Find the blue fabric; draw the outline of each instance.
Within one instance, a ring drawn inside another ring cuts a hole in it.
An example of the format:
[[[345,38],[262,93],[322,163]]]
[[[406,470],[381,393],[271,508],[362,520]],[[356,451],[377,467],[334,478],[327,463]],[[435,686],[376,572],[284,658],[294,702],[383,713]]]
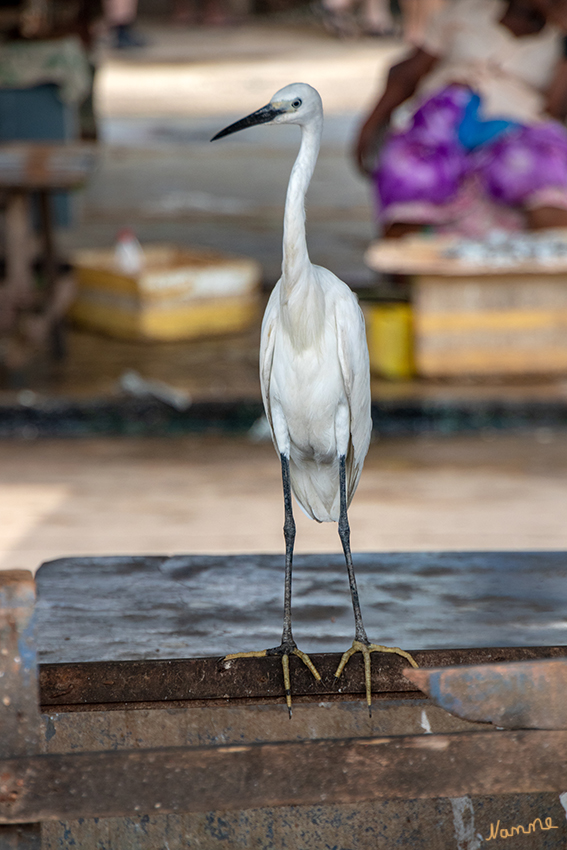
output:
[[[458,137],[461,144],[469,151],[497,138],[510,129],[522,126],[514,122],[501,119],[483,120],[478,116],[481,105],[481,100],[478,94],[471,93],[470,99],[465,109],[463,117],[458,128]]]
[[[75,109],[64,104],[58,96],[58,85],[51,83],[25,88],[0,88],[0,142],[27,141],[70,141],[78,137],[78,127]],[[50,192],[50,197],[55,224],[59,227],[68,227],[71,223],[72,214],[69,193],[64,191]],[[32,207],[32,216],[36,230],[39,223],[39,211],[35,198]]]
[[[0,138],[3,142],[27,140],[50,141],[69,141],[74,137],[70,108],[63,103],[58,96],[58,85],[47,83],[28,88],[0,88]]]

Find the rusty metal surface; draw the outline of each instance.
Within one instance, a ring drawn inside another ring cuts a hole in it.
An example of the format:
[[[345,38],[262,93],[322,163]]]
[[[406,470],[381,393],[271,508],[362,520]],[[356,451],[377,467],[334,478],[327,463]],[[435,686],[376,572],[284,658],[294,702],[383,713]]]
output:
[[[204,850],[221,847],[278,850],[336,847],[345,850],[375,850],[381,837],[391,846],[444,850],[450,848],[454,830],[450,801],[431,800],[390,802],[383,800],[368,803],[262,808],[159,816],[156,810],[134,817],[44,823],[44,834],[49,834],[48,850],[156,850],[167,847],[177,850],[191,846]],[[291,722],[285,704],[209,706],[161,710],[126,710],[60,713],[56,710],[44,717],[45,752],[70,752],[137,749],[141,747],[247,743],[252,742],[401,734],[418,734],[430,727],[433,732],[460,731],[476,727],[422,701],[381,701],[370,718],[363,700],[352,702],[314,703],[295,705]],[[555,815],[554,808],[561,808],[556,797],[539,804],[538,811]]]
[[[416,700],[385,700],[377,703],[371,717],[363,700],[339,702],[317,702],[296,705],[290,721],[285,704],[208,706],[182,708],[102,711],[96,712],[51,712],[43,716],[43,753],[99,752],[110,749],[123,750],[146,748],[255,743],[382,736],[431,734],[494,730],[490,727],[456,718],[426,700]]]
[[[15,756],[30,756],[39,751],[40,720],[38,698],[37,665],[34,612],[35,596],[35,585],[31,572],[23,570],[0,571],[0,759]],[[39,823],[30,823],[25,825],[0,826],[0,850],[40,850],[41,832]],[[3,785],[4,777],[0,770],[0,799],[9,805],[17,800],[20,789],[18,785],[5,789]]]
[[[405,676],[439,706],[461,718],[483,722],[489,722],[501,727],[513,729],[529,728],[536,729],[567,729],[567,661],[559,659],[527,661],[489,665],[464,666],[457,668],[422,670],[405,670]]]
[[[186,659],[106,662],[78,664],[40,664],[40,700],[44,708],[55,706],[129,704],[139,703],[247,699],[280,699],[282,694],[282,663],[276,658],[251,658],[225,661],[221,658],[194,658]],[[298,659],[292,657],[290,661],[294,697],[317,700],[331,696],[364,695],[363,660],[355,655],[339,681],[334,676],[341,654],[330,653],[311,656],[323,678],[317,683]],[[494,648],[411,651],[421,667],[436,667],[463,664],[499,663],[527,659],[567,657],[567,646],[545,647]],[[416,697],[422,696],[403,674],[405,661],[399,657],[384,654],[373,658],[372,675],[373,694],[376,698],[397,696]]]
[[[0,850],[43,850],[41,827],[40,823],[31,824],[29,823],[10,826],[0,826]]]
[[[409,800],[380,798],[374,801],[244,809],[166,815],[157,810],[123,818],[84,818],[43,823],[43,850],[157,850],[163,848],[182,850],[190,845],[203,850],[321,850],[326,847],[347,850],[462,850],[463,835],[489,835],[491,826],[500,821],[501,827],[548,818],[559,828],[538,835],[537,850],[563,850],[567,842],[567,824],[558,793],[518,795]],[[44,744],[46,752],[91,752],[112,749],[129,751],[142,747],[249,743],[254,742],[361,736],[408,735],[465,731],[480,727],[455,717],[424,700],[405,700],[376,702],[370,719],[363,701],[296,704],[291,722],[284,704],[240,706],[240,702],[221,707],[214,705],[170,709],[54,712],[44,717]]]
[[[277,646],[282,636],[283,555],[183,556],[172,557],[66,558],[46,564],[37,572],[40,661],[47,663],[203,657]],[[407,553],[362,553],[354,556],[367,633],[374,642],[412,649],[506,646],[553,646],[563,640],[567,606],[567,554],[563,552],[415,552]],[[300,648],[309,653],[342,652],[353,642],[353,616],[343,556],[337,555],[297,555],[294,572],[294,635]]]
[[[565,786],[565,763],[567,759],[567,731],[484,732],[272,743],[45,755],[0,760],[0,823],[85,817],[110,817],[134,815],[139,812],[194,812],[218,809],[242,809],[268,806],[349,803],[382,798],[423,798],[516,793],[561,792]]]
[[[463,830],[488,836],[491,823],[506,826],[550,817],[561,828],[538,835],[537,850],[563,850],[567,841],[567,824],[558,794],[446,799],[394,800],[382,799],[352,804],[307,805],[168,815],[151,812],[125,818],[65,820],[43,824],[45,850],[154,850],[167,847],[171,850],[181,850],[192,844],[202,850],[243,850],[265,848],[272,850],[319,850],[326,847],[346,850],[462,850]],[[480,727],[455,717],[423,700],[383,701],[375,705],[370,719],[362,701],[296,705],[290,722],[284,705],[259,706],[234,704],[184,709],[61,713],[55,711],[44,717],[44,745],[47,752],[130,750],[142,747],[216,744],[240,744],[258,741],[296,740],[309,737],[374,736],[432,733],[464,731]]]
[[[26,755],[37,752],[40,720],[38,694],[34,612],[35,592],[33,577],[28,570],[0,571],[0,757]]]
[[[485,846],[515,850],[563,850],[567,844],[567,827],[564,810],[557,794],[535,795],[441,799],[400,801],[384,799],[353,804],[281,807],[238,811],[220,810],[202,813],[163,815],[152,813],[134,817],[51,822],[44,823],[42,850],[185,850],[190,846],[202,850],[479,850],[496,830],[501,839],[521,825],[527,833],[515,841],[493,841]]]

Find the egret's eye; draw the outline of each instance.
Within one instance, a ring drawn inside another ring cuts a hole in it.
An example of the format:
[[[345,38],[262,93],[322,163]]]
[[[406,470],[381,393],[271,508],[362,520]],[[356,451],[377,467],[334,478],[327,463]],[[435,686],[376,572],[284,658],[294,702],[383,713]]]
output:
[[[296,109],[300,107],[302,104],[302,100],[298,98],[291,103],[291,106]]]

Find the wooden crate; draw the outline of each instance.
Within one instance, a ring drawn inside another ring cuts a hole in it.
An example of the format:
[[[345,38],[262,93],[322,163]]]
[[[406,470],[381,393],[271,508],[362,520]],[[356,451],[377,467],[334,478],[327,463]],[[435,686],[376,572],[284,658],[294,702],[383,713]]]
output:
[[[117,270],[112,250],[87,250],[76,253],[74,264],[78,287],[77,297],[71,309],[71,318],[80,326],[120,338],[154,341],[170,341],[239,331],[248,326],[258,315],[261,272],[259,264],[250,258],[233,257],[207,250],[183,249],[168,245],[144,245],[145,264],[140,274],[127,274]]]
[[[463,374],[518,374],[567,372],[567,273],[540,275],[511,273],[473,276],[418,275],[413,284],[414,353],[418,372],[425,376],[453,376]]]
[[[525,262],[514,267],[479,266],[441,256],[447,239],[429,240],[413,238],[392,244],[376,243],[367,254],[367,263],[377,270],[411,275],[415,365],[418,373],[426,377],[456,376],[469,374],[492,375],[567,373],[567,262],[563,259],[546,265]]]

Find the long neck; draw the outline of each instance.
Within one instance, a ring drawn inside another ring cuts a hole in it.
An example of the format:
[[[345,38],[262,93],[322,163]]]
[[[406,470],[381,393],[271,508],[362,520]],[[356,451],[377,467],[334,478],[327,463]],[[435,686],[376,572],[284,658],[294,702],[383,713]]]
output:
[[[302,127],[302,137],[300,149],[292,170],[287,191],[284,219],[282,274],[286,289],[292,288],[310,262],[306,242],[304,198],[313,173],[319,150],[323,123],[322,116],[318,116]]]

